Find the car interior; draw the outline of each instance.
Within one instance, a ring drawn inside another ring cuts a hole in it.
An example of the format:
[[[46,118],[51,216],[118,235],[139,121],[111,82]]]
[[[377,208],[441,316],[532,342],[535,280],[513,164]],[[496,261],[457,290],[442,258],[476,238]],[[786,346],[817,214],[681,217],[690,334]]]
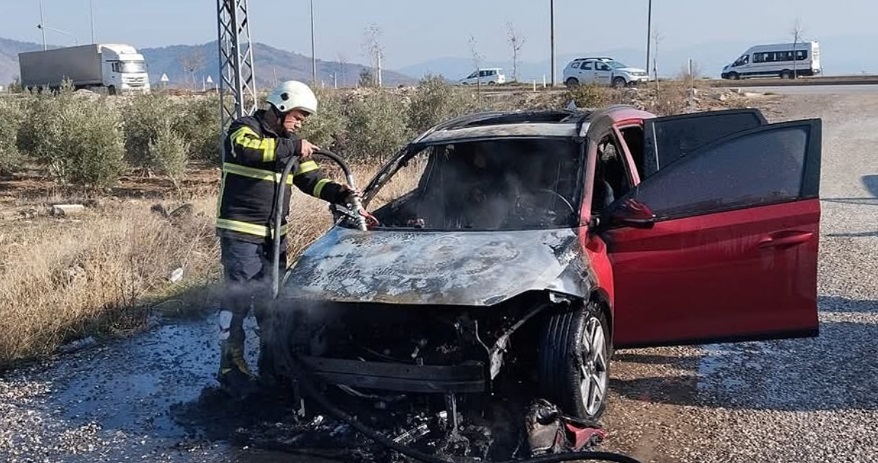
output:
[[[614,135],[610,133],[603,137],[597,145],[597,155],[593,197],[591,207],[592,214],[599,216],[617,199],[626,194],[633,186],[624,156],[624,152]]]
[[[542,139],[487,140],[430,146],[409,162],[417,164],[416,157],[429,157],[421,173],[407,172],[405,167],[394,174],[393,178],[407,179],[417,175],[417,185],[399,194],[397,188],[388,189],[390,181],[380,189],[391,191],[389,201],[372,212],[384,227],[410,227],[451,230],[465,229],[498,230],[533,229],[573,225],[578,215],[579,176],[581,172],[578,147],[572,141],[564,139]]]

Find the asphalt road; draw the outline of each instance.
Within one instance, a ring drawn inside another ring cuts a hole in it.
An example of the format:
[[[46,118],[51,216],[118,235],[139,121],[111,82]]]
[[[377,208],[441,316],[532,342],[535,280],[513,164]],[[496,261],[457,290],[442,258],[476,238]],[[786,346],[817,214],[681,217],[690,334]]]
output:
[[[768,92],[786,95],[868,95],[878,95],[878,85],[866,84],[862,85],[831,85],[777,86],[739,87],[746,92]],[[728,88],[735,88],[733,84]]]

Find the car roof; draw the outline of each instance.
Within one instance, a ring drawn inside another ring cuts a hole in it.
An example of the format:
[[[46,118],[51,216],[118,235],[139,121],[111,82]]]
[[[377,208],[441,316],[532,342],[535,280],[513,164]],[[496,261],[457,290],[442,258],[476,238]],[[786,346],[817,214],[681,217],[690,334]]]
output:
[[[506,137],[520,136],[525,137],[529,136],[548,137],[572,137],[576,135],[576,123],[569,123],[526,122],[520,123],[480,126],[441,130],[434,132],[421,141],[428,144],[451,141],[483,138]]]
[[[579,57],[581,58],[576,58],[570,62],[574,62],[588,60],[605,60],[614,61],[614,59],[610,57]]]
[[[562,110],[500,111],[471,114],[450,120],[433,127],[414,140],[418,144],[446,143],[450,141],[502,137],[569,137],[584,136],[592,122],[598,119],[607,118],[612,122],[630,119],[644,119],[654,117],[652,114],[627,105],[616,105],[596,110],[581,109],[577,110]]]

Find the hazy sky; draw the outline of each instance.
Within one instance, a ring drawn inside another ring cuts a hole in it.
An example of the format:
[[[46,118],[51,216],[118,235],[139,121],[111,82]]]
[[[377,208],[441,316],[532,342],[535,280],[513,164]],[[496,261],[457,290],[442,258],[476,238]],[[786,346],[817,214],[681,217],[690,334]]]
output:
[[[549,0],[454,0],[432,1],[402,0],[314,0],[317,57],[333,60],[343,54],[348,61],[365,62],[362,47],[365,27],[374,22],[381,28],[387,68],[395,68],[445,56],[470,57],[469,37],[474,34],[480,53],[490,60],[508,59],[511,53],[507,40],[506,23],[512,21],[526,41],[521,51],[521,60],[541,60],[549,57]],[[878,13],[878,4],[872,0],[740,0],[719,2],[703,0],[654,0],[653,5],[653,24],[662,36],[660,46],[674,48],[714,41],[788,41],[795,17],[800,17],[806,39],[845,35],[875,34],[873,25]],[[139,48],[202,43],[217,39],[216,0],[93,0],[96,41],[129,43]],[[622,47],[645,48],[648,0],[607,1],[603,0],[555,0],[557,54]],[[254,40],[310,56],[309,0],[249,0],[251,31]],[[0,0],[1,37],[41,43],[38,0]],[[89,0],[42,0],[45,25],[76,35],[80,43],[91,42]],[[71,36],[47,30],[47,42],[63,46],[75,43]],[[623,14],[623,7],[636,10],[636,14]]]

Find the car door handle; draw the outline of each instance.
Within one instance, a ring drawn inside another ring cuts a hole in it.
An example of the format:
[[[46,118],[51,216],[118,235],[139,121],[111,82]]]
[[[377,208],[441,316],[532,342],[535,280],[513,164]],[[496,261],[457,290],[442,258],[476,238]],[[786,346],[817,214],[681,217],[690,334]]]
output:
[[[775,233],[759,241],[759,248],[776,247],[787,247],[805,243],[810,240],[813,235],[813,232],[778,232],[780,233]]]

